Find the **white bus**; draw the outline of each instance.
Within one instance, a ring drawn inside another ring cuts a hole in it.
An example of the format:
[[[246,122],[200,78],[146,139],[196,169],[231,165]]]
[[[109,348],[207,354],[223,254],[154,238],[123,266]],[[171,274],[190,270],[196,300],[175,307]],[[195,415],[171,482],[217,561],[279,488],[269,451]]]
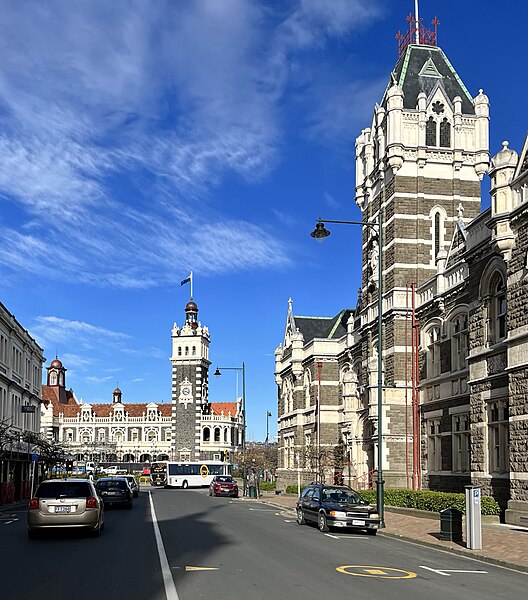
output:
[[[219,475],[229,475],[231,471],[231,464],[219,461],[202,461],[200,462],[167,462],[166,480],[165,487],[179,487],[185,489],[189,487],[202,487],[209,486],[214,476]]]

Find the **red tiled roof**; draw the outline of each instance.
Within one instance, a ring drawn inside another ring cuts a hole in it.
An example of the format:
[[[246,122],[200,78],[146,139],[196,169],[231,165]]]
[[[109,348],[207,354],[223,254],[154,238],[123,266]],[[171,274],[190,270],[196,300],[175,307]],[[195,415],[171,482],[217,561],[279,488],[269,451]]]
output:
[[[237,413],[237,402],[218,402],[216,403],[210,403],[212,414],[221,415],[223,411],[224,416],[226,416],[230,413],[232,417],[235,417]]]
[[[53,415],[58,416],[59,412],[64,412],[65,416],[75,416],[80,409],[80,405],[77,402],[72,391],[66,389],[65,394],[67,403],[59,402],[59,388],[56,386],[46,386],[42,385],[42,398],[45,403],[51,403],[53,408]]]

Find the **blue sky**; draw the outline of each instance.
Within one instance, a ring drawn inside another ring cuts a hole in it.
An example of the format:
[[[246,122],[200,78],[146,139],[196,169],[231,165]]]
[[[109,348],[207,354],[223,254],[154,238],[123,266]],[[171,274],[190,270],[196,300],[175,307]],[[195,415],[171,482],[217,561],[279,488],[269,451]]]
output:
[[[160,0],[0,2],[0,300],[44,346],[48,364],[57,352],[67,369],[67,385],[87,402],[108,402],[118,381],[125,402],[170,401],[170,331],[174,321],[181,325],[190,288],[179,282],[194,270],[194,294],[201,322],[210,328],[212,368],[246,365],[248,439],[264,439],[267,409],[273,411],[269,432],[276,434],[276,387],[274,381],[274,350],[282,340],[289,296],[293,298],[295,314],[328,316],[355,305],[360,272],[359,231],[352,227],[336,227],[325,245],[315,244],[309,235],[317,218],[360,219],[354,200],[354,140],[363,127],[369,126],[374,102],[379,101],[397,57],[395,33],[406,28],[405,16],[414,8],[413,0]],[[420,0],[420,15],[427,24],[436,13],[441,21],[438,41],[473,96],[483,87],[491,102],[490,147],[495,154],[505,138],[519,152],[526,132],[525,24],[528,18],[528,3],[485,0]],[[236,393],[236,372],[227,372],[210,382],[210,401],[232,401]]]

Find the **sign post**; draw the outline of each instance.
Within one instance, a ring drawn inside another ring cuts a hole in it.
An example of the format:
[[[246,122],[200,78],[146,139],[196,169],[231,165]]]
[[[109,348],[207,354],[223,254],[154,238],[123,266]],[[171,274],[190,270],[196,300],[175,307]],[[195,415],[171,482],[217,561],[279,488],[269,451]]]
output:
[[[482,549],[481,507],[481,490],[480,486],[472,485],[465,485],[466,501],[466,535],[467,539],[466,544],[467,548],[472,549]]]

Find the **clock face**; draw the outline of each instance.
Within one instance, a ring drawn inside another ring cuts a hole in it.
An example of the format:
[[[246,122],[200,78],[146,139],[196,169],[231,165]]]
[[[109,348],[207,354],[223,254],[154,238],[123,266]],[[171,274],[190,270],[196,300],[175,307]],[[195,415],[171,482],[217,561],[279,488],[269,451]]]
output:
[[[182,394],[185,395],[189,395],[191,392],[192,391],[188,388],[186,387],[182,389]]]

